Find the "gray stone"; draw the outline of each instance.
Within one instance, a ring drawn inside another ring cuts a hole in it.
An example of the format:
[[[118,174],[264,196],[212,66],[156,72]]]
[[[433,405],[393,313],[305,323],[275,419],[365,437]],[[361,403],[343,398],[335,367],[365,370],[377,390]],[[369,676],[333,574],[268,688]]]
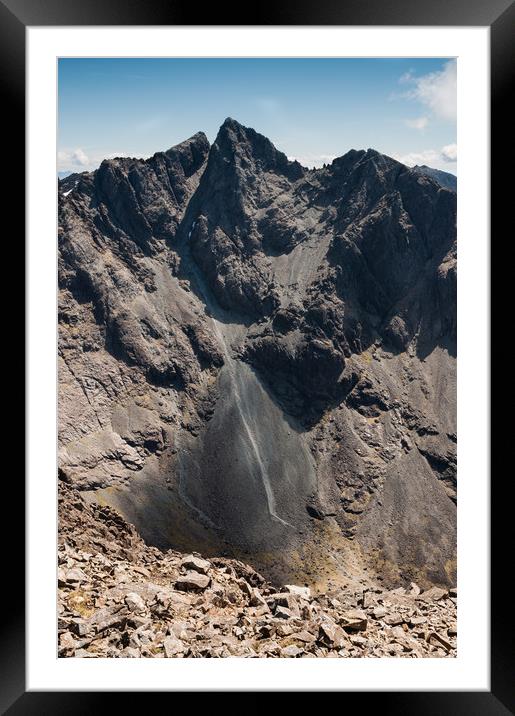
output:
[[[274,616],[277,618],[284,619],[290,619],[294,617],[295,616],[293,612],[287,608],[281,606],[277,606],[274,612]]]
[[[374,608],[371,613],[374,619],[379,620],[384,618],[387,614],[388,613],[386,608],[384,607],[379,606]]]
[[[431,600],[438,601],[448,596],[449,594],[448,590],[435,586],[421,593],[418,598],[422,600],[427,600],[425,601]]]
[[[280,656],[286,658],[298,658],[304,653],[302,649],[294,645],[290,645],[280,649]]]
[[[423,616],[411,616],[409,620],[409,626],[414,627],[419,626],[426,623],[427,622],[427,618]]]
[[[349,639],[342,628],[332,622],[326,620],[321,623],[319,629],[319,641],[332,648],[339,649],[343,648],[347,644],[349,643]]]
[[[367,628],[367,616],[362,610],[350,610],[352,611],[347,611],[341,615],[340,622],[344,629],[348,631],[365,631]]]
[[[145,602],[140,595],[134,592],[129,592],[125,597],[124,601],[130,611],[140,613],[145,611],[146,607]]]
[[[315,635],[310,632],[303,630],[305,631],[296,632],[292,634],[292,638],[296,641],[305,644],[310,644],[315,643],[316,639]]]
[[[182,591],[190,591],[199,592],[205,590],[209,585],[211,580],[208,576],[194,572],[190,572],[185,575],[179,577],[175,582],[175,589]]]
[[[452,651],[452,645],[449,641],[445,639],[439,634],[435,632],[431,632],[428,637],[428,641],[434,643],[438,646],[441,646],[448,651]]]
[[[211,567],[210,563],[206,560],[200,558],[193,555],[189,555],[181,560],[181,567],[185,568],[186,570],[193,571],[206,575]]]
[[[164,639],[163,644],[165,656],[169,658],[175,657],[179,655],[183,655],[186,649],[186,647],[183,642],[173,636],[169,636]]]
[[[285,591],[290,593],[298,597],[308,600],[311,598],[311,592],[309,587],[305,587],[294,585],[285,585],[284,587]]]

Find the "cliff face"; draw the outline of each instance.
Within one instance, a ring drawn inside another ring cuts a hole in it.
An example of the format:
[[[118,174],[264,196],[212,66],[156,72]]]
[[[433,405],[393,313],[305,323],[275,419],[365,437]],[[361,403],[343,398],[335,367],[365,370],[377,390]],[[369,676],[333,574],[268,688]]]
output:
[[[455,580],[456,465],[455,365],[456,347],[456,194],[433,179],[374,151],[351,151],[322,169],[310,171],[289,160],[264,137],[229,118],[210,147],[203,133],[147,160],[123,159],[105,161],[96,172],[75,176],[59,189],[59,286],[60,471],[88,497],[120,509],[150,544],[245,557],[277,580],[300,576],[312,582],[369,570],[391,583],[415,577],[421,584],[450,583]]]

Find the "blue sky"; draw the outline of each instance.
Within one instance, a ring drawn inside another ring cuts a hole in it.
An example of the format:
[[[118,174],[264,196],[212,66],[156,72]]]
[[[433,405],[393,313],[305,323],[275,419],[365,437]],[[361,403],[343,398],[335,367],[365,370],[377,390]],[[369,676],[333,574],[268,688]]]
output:
[[[146,157],[169,148],[202,129],[213,142],[221,122],[229,116],[267,136],[283,152],[307,166],[319,166],[352,149],[373,148],[409,164],[424,164],[456,173],[456,62],[445,58],[333,59],[218,58],[214,59],[138,58],[67,58],[59,60],[58,171],[82,171],[96,168],[104,158],[115,156]]]

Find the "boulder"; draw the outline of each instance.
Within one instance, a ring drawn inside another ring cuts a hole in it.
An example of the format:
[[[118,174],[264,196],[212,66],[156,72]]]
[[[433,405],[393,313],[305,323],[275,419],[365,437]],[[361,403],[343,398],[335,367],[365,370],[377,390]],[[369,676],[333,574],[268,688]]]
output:
[[[182,591],[187,591],[202,592],[209,586],[211,579],[206,575],[200,574],[197,572],[189,572],[178,578],[175,583],[175,589]]]
[[[452,651],[452,646],[450,642],[443,638],[442,636],[435,632],[431,632],[428,636],[428,641],[433,643],[438,646],[441,646],[448,651]]]
[[[404,618],[398,613],[394,612],[392,613],[387,615],[384,619],[384,623],[390,626],[396,626],[400,625],[404,622]]]
[[[294,645],[290,645],[280,649],[280,656],[286,658],[298,658],[305,652],[300,648]]]
[[[201,574],[207,575],[211,565],[208,561],[200,558],[193,555],[189,555],[181,560],[180,566],[185,569],[189,571],[195,571]]]
[[[163,644],[165,656],[168,658],[176,657],[183,654],[185,652],[186,648],[182,641],[172,636],[167,636],[164,641]]]
[[[313,643],[316,639],[315,635],[308,631],[304,630],[303,631],[297,632],[292,634],[292,638],[298,641],[306,643]]]
[[[130,592],[125,597],[124,601],[129,611],[134,612],[140,613],[145,611],[146,605],[144,601],[140,595],[134,592]]]
[[[385,607],[379,606],[373,609],[371,613],[372,617],[377,620],[381,620],[385,617],[387,613],[387,609]]]
[[[298,602],[296,596],[290,593],[286,592],[283,592],[272,595],[267,600],[267,602],[274,605],[277,610],[278,607],[282,607],[288,610],[291,614],[295,616],[299,616],[300,612]]]
[[[308,600],[311,598],[311,592],[309,587],[305,587],[294,585],[285,585],[284,588],[285,591],[294,595],[301,598]]]
[[[419,626],[427,622],[427,618],[423,616],[413,616],[409,619],[408,623],[410,627],[414,627]]]
[[[448,590],[435,586],[421,593],[418,598],[427,601],[431,600],[438,601],[448,596],[449,594]]]
[[[292,611],[285,607],[281,606],[277,606],[275,610],[274,615],[276,618],[287,619],[293,618],[295,616]]]
[[[348,637],[340,626],[329,620],[324,620],[320,625],[319,630],[318,641],[331,648],[340,649],[349,643]]]
[[[365,631],[367,628],[367,615],[360,610],[353,610],[347,611],[340,617],[340,622],[344,629],[348,631]]]

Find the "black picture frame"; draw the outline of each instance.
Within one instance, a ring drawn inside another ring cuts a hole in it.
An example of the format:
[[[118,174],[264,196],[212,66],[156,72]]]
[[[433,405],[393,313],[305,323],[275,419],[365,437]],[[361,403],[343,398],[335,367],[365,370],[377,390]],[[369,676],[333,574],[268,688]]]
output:
[[[190,3],[160,0],[0,0],[0,57],[4,134],[8,139],[4,148],[9,212],[16,217],[16,233],[3,234],[16,245],[16,266],[23,251],[21,237],[25,217],[24,194],[25,98],[25,33],[27,26],[106,25],[293,25],[490,26],[491,35],[491,153],[494,166],[503,167],[510,142],[512,115],[508,110],[513,69],[515,6],[510,0],[388,0],[353,0],[337,3],[333,0],[319,0],[315,3],[289,1],[248,6],[245,19],[230,3],[206,5],[202,10]],[[381,713],[481,716],[515,713],[514,684],[515,676],[513,628],[506,622],[505,610],[507,596],[502,587],[506,570],[506,546],[513,543],[510,520],[500,518],[502,506],[509,502],[510,485],[492,483],[492,513],[497,518],[491,520],[491,692],[387,692],[345,693],[343,708],[353,708],[355,700],[359,698],[359,708],[377,708]],[[25,615],[23,587],[24,581],[24,487],[20,472],[11,468],[9,510],[13,519],[3,539],[2,573],[7,577],[10,590],[0,629],[0,711],[15,716],[22,714],[84,714],[120,709],[120,693],[25,692]],[[512,185],[496,173],[492,172],[491,189],[492,236],[511,205]],[[132,707],[139,702],[138,694],[131,693]]]

